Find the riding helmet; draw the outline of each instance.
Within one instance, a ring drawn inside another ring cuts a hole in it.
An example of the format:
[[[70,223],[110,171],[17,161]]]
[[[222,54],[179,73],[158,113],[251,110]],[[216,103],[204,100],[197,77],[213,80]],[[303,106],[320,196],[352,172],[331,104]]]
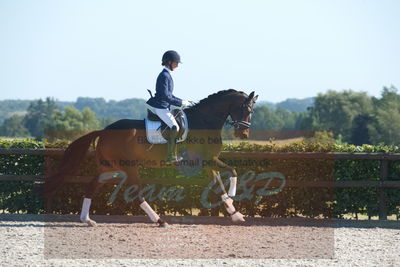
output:
[[[162,58],[162,61],[163,65],[166,64],[171,61],[172,62],[176,62],[181,63],[180,55],[175,51],[174,50],[170,50],[165,52]]]

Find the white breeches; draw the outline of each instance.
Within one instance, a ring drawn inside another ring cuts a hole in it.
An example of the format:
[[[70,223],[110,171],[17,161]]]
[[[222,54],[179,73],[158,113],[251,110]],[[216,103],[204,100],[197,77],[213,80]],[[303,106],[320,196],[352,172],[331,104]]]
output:
[[[179,126],[177,122],[172,114],[169,109],[163,109],[153,108],[156,114],[171,128],[173,127],[171,126],[176,126],[176,127],[179,132]]]

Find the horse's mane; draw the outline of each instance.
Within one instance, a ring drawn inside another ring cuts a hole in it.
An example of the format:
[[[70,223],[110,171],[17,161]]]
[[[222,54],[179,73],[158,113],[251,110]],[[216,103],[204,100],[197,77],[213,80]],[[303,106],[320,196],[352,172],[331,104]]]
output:
[[[224,96],[232,93],[245,94],[244,92],[235,90],[233,89],[229,89],[225,90],[222,90],[212,94],[205,98],[201,100],[196,104],[189,109],[194,110],[204,105],[205,104],[209,104],[215,101],[219,100]]]

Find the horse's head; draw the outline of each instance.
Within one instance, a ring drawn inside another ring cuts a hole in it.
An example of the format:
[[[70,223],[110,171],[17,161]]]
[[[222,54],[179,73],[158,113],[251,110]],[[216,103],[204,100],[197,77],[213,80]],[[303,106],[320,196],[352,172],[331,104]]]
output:
[[[234,126],[234,135],[239,138],[244,139],[249,137],[249,130],[251,123],[251,118],[253,111],[253,107],[259,95],[255,96],[253,90],[248,97],[245,93],[238,94],[233,100],[233,102],[230,106],[229,110],[229,114],[232,120],[231,124]]]

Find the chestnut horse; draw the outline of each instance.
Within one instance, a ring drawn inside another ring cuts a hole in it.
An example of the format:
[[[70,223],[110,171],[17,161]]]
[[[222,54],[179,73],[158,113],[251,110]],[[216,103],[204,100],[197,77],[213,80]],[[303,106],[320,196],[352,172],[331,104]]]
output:
[[[172,167],[163,164],[167,148],[167,144],[151,144],[147,141],[145,124],[144,120],[134,120],[122,119],[111,124],[104,129],[91,132],[77,139],[67,147],[56,173],[46,178],[45,189],[45,194],[50,195],[62,184],[66,176],[76,173],[90,146],[98,138],[95,154],[99,176],[95,178],[88,184],[83,202],[80,220],[94,227],[97,223],[89,218],[89,212],[91,201],[97,189],[105,183],[115,178],[125,179],[127,185],[135,185],[140,189],[140,182],[138,168],[141,166],[157,168]],[[249,134],[250,122],[254,104],[257,99],[253,92],[248,95],[230,88],[211,95],[191,107],[184,109],[187,117],[189,130],[186,140],[182,142],[187,151],[193,152],[200,156],[202,160],[209,163],[204,168],[211,177],[219,182],[222,192],[221,197],[227,211],[234,222],[244,221],[242,214],[234,209],[232,197],[235,195],[237,178],[237,173],[235,169],[221,161],[219,157],[222,148],[221,135],[222,129],[230,115],[232,121],[227,122],[234,126],[234,136],[243,139],[248,138]],[[166,222],[158,216],[141,195],[134,201],[141,207],[154,223],[158,223],[162,227],[168,226]],[[230,186],[228,194],[224,187],[219,174],[222,170],[230,172]],[[137,160],[141,164],[117,164],[123,162]],[[217,140],[217,142],[209,142],[209,140]]]

